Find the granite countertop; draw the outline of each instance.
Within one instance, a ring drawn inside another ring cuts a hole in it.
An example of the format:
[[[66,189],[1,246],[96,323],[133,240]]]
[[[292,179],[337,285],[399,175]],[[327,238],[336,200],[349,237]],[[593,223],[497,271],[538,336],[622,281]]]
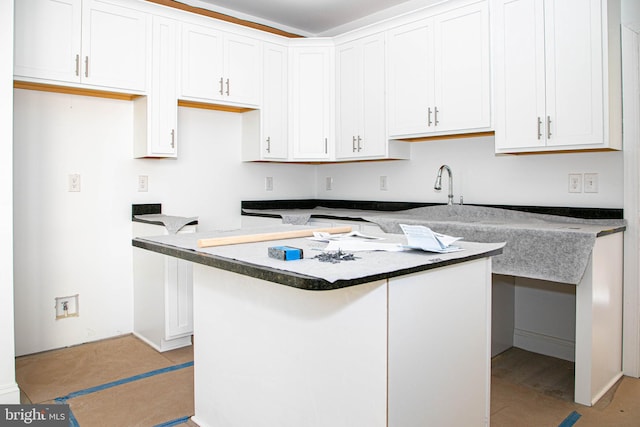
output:
[[[283,223],[306,224],[311,217],[360,220],[377,224],[386,233],[401,233],[399,223],[425,225],[435,231],[477,242],[508,242],[503,254],[494,258],[493,273],[533,278],[577,285],[583,277],[596,238],[613,233],[624,232],[627,223],[622,219],[589,219],[525,212],[508,209],[468,205],[437,205],[398,211],[379,211],[317,207],[305,209],[242,209],[246,213],[283,217]]]
[[[326,247],[326,243],[314,241],[305,238],[291,239],[204,248],[198,248],[197,243],[199,239],[205,238],[295,230],[311,227],[288,225],[274,227],[246,229],[223,232],[205,232],[137,238],[132,241],[133,246],[198,263],[289,286],[307,290],[326,290],[337,289],[418,272],[501,254],[504,243],[455,242],[464,250],[457,252],[442,254],[419,251],[389,252],[376,251],[354,252],[356,259],[352,261],[343,261],[335,264],[322,262],[314,257]],[[303,250],[304,259],[293,261],[282,261],[268,257],[268,247],[280,245],[294,246]],[[406,243],[405,235],[378,233],[384,243]]]

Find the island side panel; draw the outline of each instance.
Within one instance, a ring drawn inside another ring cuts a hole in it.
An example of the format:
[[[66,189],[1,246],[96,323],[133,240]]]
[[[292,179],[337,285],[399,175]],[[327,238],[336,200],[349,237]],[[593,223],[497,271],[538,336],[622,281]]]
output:
[[[389,427],[455,426],[487,426],[489,422],[490,400],[491,259],[486,258],[441,268],[422,273],[389,279]]]
[[[387,358],[387,280],[330,291],[307,291],[201,265],[194,264],[194,301],[195,421],[199,426],[254,427],[321,427],[386,426]]]
[[[623,233],[617,233],[597,238],[592,255],[583,278],[576,288],[576,331],[575,402],[589,406],[596,403],[622,375],[622,322],[623,300]]]

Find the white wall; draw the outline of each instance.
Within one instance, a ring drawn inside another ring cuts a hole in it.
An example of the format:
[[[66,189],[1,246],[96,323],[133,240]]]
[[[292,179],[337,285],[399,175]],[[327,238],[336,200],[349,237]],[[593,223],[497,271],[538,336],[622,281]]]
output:
[[[405,161],[321,165],[318,169],[317,198],[337,199],[388,200],[446,203],[448,178],[443,177],[443,190],[437,193],[433,188],[437,170],[443,164],[448,164],[453,172],[455,203],[463,194],[465,203],[616,208],[621,208],[623,204],[623,152],[528,155],[515,156],[494,154],[493,137],[484,137],[411,143],[411,160]],[[568,173],[599,173],[599,193],[568,193]],[[387,176],[388,191],[379,190],[379,179],[381,175]],[[325,177],[333,177],[333,190],[325,191]]]
[[[12,404],[19,403],[19,392],[15,379],[14,342],[13,326],[14,322],[13,287],[13,264],[12,183],[12,120],[13,32],[13,1],[0,1],[0,58],[4,58],[0,62],[0,150],[3,154],[0,158],[0,255],[0,321],[0,384],[0,404]]]
[[[237,228],[240,224],[240,200],[274,198],[309,198],[314,196],[315,177],[313,167],[299,165],[245,164],[240,162],[240,116],[232,113],[181,108],[179,112],[179,159],[132,159],[132,103],[124,101],[20,90],[15,90],[14,122],[15,272],[16,352],[20,355],[81,343],[130,332],[132,328],[132,295],[131,204],[161,202],[164,214],[200,216],[200,229]],[[55,321],[54,298],[80,293],[80,317]],[[81,174],[81,193],[68,192],[68,174]],[[137,175],[149,176],[149,192],[137,192]],[[264,176],[274,176],[274,192],[264,192]]]

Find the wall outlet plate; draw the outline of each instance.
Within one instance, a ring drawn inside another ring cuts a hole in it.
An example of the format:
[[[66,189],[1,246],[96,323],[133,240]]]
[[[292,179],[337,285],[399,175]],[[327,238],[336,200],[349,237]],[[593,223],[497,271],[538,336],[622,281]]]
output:
[[[576,173],[571,173],[570,175],[569,173],[568,188],[568,192],[571,193],[581,193],[582,191],[582,174]]]
[[[56,297],[55,300],[56,320],[79,316],[79,294],[69,296],[61,297]]]

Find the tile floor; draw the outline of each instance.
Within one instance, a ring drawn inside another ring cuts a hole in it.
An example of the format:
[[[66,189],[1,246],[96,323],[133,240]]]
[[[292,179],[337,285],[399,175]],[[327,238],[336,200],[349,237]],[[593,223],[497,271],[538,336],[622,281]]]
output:
[[[55,401],[68,403],[79,427],[143,427],[196,426],[187,418],[194,414],[193,399],[193,356],[191,347],[159,353],[130,334],[122,337],[16,358],[16,378],[22,392],[22,403],[51,403]],[[528,427],[571,427],[623,427],[640,426],[640,380],[625,377],[592,408],[573,403],[573,363],[512,348],[492,360],[492,381],[491,426]]]

